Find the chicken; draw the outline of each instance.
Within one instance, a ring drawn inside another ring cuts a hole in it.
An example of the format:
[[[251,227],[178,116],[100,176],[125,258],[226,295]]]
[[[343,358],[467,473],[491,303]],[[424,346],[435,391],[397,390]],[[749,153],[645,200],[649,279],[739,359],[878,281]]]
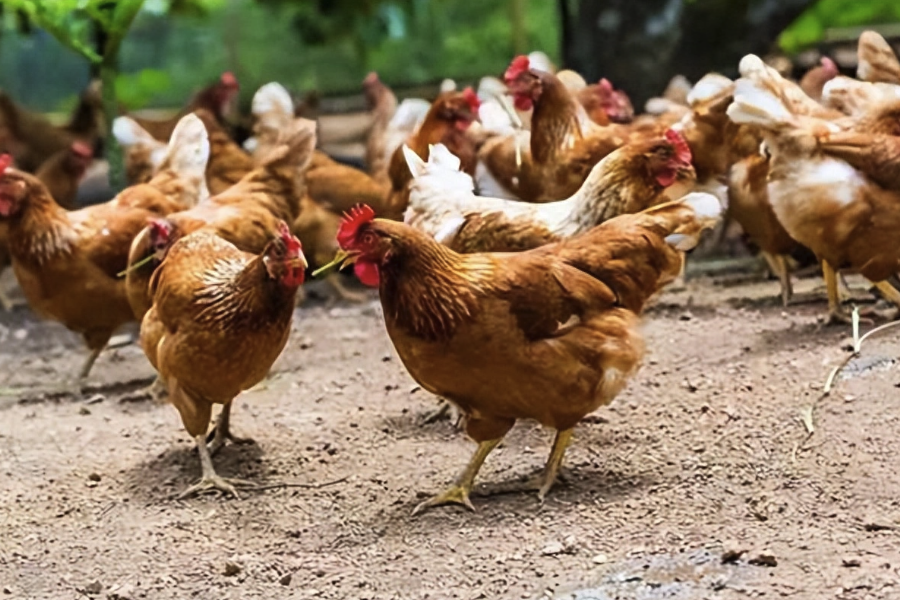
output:
[[[523,253],[459,255],[407,225],[379,219],[365,206],[352,211],[345,219],[337,237],[342,249],[336,263],[351,264],[360,280],[379,289],[387,332],[408,372],[424,389],[455,402],[465,414],[465,430],[479,445],[467,468],[447,491],[417,506],[414,513],[442,504],[457,503],[472,508],[469,496],[476,474],[489,452],[496,447],[518,419],[533,419],[558,431],[538,492],[541,501],[552,486],[575,426],[584,416],[612,401],[639,367],[644,348],[638,320],[646,301],[681,272],[684,250],[696,244],[700,231],[715,223],[721,208],[715,199],[703,194],[694,199],[664,204],[641,213],[616,217],[580,236]]]
[[[197,109],[193,114],[205,125],[210,148],[205,175],[208,190],[213,194],[224,191],[236,183],[254,167],[253,158],[234,142],[212,113],[204,109]],[[131,185],[148,182],[156,172],[165,156],[167,145],[152,136],[130,117],[119,117],[114,121],[113,132],[125,152],[126,177]]]
[[[148,182],[156,171],[164,158],[167,146],[166,142],[158,140],[148,133],[132,117],[120,116],[113,121],[112,133],[121,147],[124,157],[126,179],[130,186]]]
[[[463,170],[474,176],[476,161],[476,141],[466,133],[471,125],[478,120],[480,101],[474,91],[470,87],[460,92],[444,92],[435,99],[423,121],[414,134],[406,141],[406,145],[422,159],[427,158],[429,146],[439,143],[444,144],[455,155],[461,159]],[[392,155],[389,166],[391,188],[384,207],[378,214],[387,217],[400,219],[408,203],[411,174],[407,166],[402,148],[398,147]]]
[[[157,168],[148,182],[131,186],[122,191],[109,203],[114,206],[143,208],[161,216],[192,207],[209,196],[205,175],[210,151],[206,129],[201,120],[194,114],[188,114],[180,120],[171,136]]]
[[[862,81],[877,83],[900,84],[900,61],[891,47],[881,35],[873,31],[866,31],[861,34],[858,44],[858,60],[857,75]]]
[[[297,290],[303,284],[306,264],[300,243],[283,222],[278,225],[277,234],[258,256],[245,253],[210,231],[197,231],[173,243],[151,281],[153,305],[141,323],[141,346],[150,361],[166,382],[170,401],[180,413],[185,428],[196,442],[201,461],[202,479],[182,493],[182,498],[208,490],[217,490],[237,496],[236,487],[246,482],[219,477],[213,467],[211,457],[229,438],[236,441],[229,428],[231,403],[235,397],[263,380],[285,346],[290,332]],[[206,438],[213,404],[222,404],[211,446],[207,447]]]
[[[202,229],[209,229],[244,252],[259,254],[277,232],[278,222],[292,222],[300,215],[302,198],[305,194],[304,174],[315,145],[315,123],[305,119],[297,119],[293,129],[283,133],[283,143],[270,151],[269,157],[230,188],[186,210],[169,213],[165,222],[168,229],[166,239],[175,239]],[[134,238],[129,253],[126,285],[129,301],[137,318],[141,318],[150,307],[152,299],[147,286],[160,260],[159,245],[152,236],[159,233],[159,225],[149,224]]]
[[[254,168],[253,158],[234,142],[227,132],[219,123],[213,114],[204,109],[199,109],[193,112],[205,125],[209,139],[210,153],[205,175],[210,194],[218,194],[232,187]]]
[[[459,162],[443,145],[433,147],[427,164],[406,148],[410,168],[414,175],[405,222],[460,253],[521,251],[580,234],[619,214],[635,213],[668,200],[667,193],[679,195],[694,183],[690,149],[682,136],[671,129],[665,137],[624,146],[606,157],[594,167],[584,184],[574,196],[557,202],[537,204],[474,195],[472,178],[458,170]]]
[[[339,214],[361,201],[370,203],[384,213],[388,212],[384,202],[388,192],[388,184],[378,182],[365,172],[336,162],[320,151],[316,151],[306,172],[305,177],[307,192],[314,201],[322,206]],[[296,120],[290,113],[290,96],[284,88],[276,83],[270,83],[260,88],[254,97],[253,104],[253,113],[258,119],[255,127],[256,139],[254,156],[263,156],[285,130]]]
[[[30,112],[18,106],[4,93],[0,91],[0,152],[10,153],[15,159],[18,168],[33,173],[50,157],[71,147],[73,142],[80,141],[91,147],[102,136],[104,125],[100,95],[97,84],[91,84],[82,94],[68,124],[62,127],[58,127],[52,124],[42,115]]]
[[[782,90],[765,79],[743,78],[737,82],[734,102],[728,110],[730,118],[738,123],[752,124],[764,130],[766,144],[772,156],[769,175],[768,196],[775,214],[790,236],[813,251],[822,262],[828,293],[830,321],[846,321],[847,317],[841,312],[835,271],[845,268],[854,268],[871,281],[891,301],[900,304],[900,293],[885,281],[900,270],[900,248],[895,241],[900,226],[900,189],[886,189],[874,181],[873,177],[886,177],[885,167],[897,161],[897,154],[886,155],[879,153],[889,146],[878,145],[878,135],[846,131],[832,121],[798,114]],[[856,168],[838,156],[850,153],[851,141],[861,159]]]
[[[600,125],[607,125],[611,122],[620,123],[630,123],[634,118],[634,109],[629,98],[623,91],[614,89],[612,85],[607,79],[603,78],[596,84],[588,85],[574,93],[576,100],[583,106],[591,120]]]
[[[83,142],[75,141],[69,147],[55,154],[42,164],[35,174],[44,184],[56,202],[62,207],[70,210],[74,208],[79,183],[93,160],[93,152],[90,146]]]
[[[390,123],[398,107],[397,99],[392,90],[381,81],[376,72],[370,72],[363,81],[363,89],[367,104],[368,111],[372,116],[372,125],[366,140],[365,155],[365,162],[369,173],[374,179],[382,178],[386,183],[388,159],[393,151],[387,148],[387,136]]]
[[[790,266],[787,257],[799,247],[798,242],[791,237],[778,219],[769,201],[768,190],[769,157],[757,153],[741,159],[731,167],[728,182],[728,213],[741,227],[746,235],[760,250],[772,273],[778,277],[781,288],[782,305],[788,306],[793,296]]]
[[[131,116],[135,122],[157,140],[168,141],[180,119],[198,109],[207,109],[220,123],[224,124],[226,116],[232,109],[239,91],[239,85],[235,76],[230,72],[224,72],[216,82],[199,91],[177,115],[165,120],[154,120]]]
[[[824,86],[822,96],[823,104],[827,107],[853,117],[859,117],[881,103],[900,99],[900,85],[884,83],[870,83],[843,76],[837,76]]]
[[[802,247],[788,232],[777,216],[769,200],[768,179],[770,161],[768,157],[760,155],[761,131],[752,124],[732,124],[726,128],[726,136],[729,147],[727,154],[731,167],[728,176],[728,216],[738,222],[746,235],[761,251],[772,273],[778,277],[780,283],[782,304],[786,306],[790,303],[793,293],[788,255],[794,253]],[[772,67],[765,65],[759,58],[750,56],[741,61],[740,70],[743,76],[778,90],[797,114],[814,115],[834,121],[842,118],[841,114],[814,101],[796,84],[785,79]]]
[[[129,244],[154,213],[143,208],[102,204],[70,212],[57,205],[44,185],[34,176],[9,167],[12,158],[5,154],[0,160],[0,221],[7,222],[9,249],[16,277],[32,309],[39,315],[59,322],[83,338],[91,353],[78,374],[78,387],[88,375],[94,362],[116,329],[135,319],[127,299],[124,280],[117,276],[126,266]]]
[[[817,101],[821,101],[824,85],[839,74],[837,66],[831,58],[827,57],[822,57],[818,66],[814,67],[807,72],[799,82],[800,88],[811,98]]]
[[[78,185],[92,159],[91,149],[85,144],[81,142],[73,142],[72,146],[55,154],[40,167],[35,175],[46,187],[51,196],[56,203],[65,208],[70,209],[74,207]],[[0,276],[11,263],[8,246],[8,237],[9,233],[8,224],[4,221],[0,221]],[[14,302],[0,289],[0,305],[7,311],[13,310]]]
[[[533,109],[530,136],[514,135],[487,140],[479,151],[476,175],[476,183],[480,194],[536,202],[554,201],[572,195],[583,183],[592,167],[609,153],[629,141],[646,135],[655,136],[661,134],[667,127],[643,124],[639,126],[611,124],[603,128],[589,119],[584,109],[555,75],[532,68],[526,56],[520,56],[513,60],[504,77],[518,111]]]

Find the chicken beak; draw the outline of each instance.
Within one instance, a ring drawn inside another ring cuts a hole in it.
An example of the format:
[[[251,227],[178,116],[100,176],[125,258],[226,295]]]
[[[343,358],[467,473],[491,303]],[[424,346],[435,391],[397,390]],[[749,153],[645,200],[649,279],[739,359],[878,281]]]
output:
[[[340,270],[356,262],[360,254],[356,252],[348,252],[341,249],[336,252],[335,258],[332,261],[316,270],[312,274],[313,277],[317,277],[321,275],[326,274],[333,270]]]
[[[304,270],[308,268],[308,262],[303,253],[301,252],[298,256],[291,259],[290,258],[288,262],[291,268],[302,267]]]

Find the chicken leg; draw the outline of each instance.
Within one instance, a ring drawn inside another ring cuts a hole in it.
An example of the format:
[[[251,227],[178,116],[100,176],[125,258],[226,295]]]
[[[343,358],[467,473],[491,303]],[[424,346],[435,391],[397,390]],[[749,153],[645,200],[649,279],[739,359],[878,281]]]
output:
[[[822,267],[828,298],[828,324],[848,324],[852,323],[851,317],[841,309],[841,300],[839,291],[837,274],[833,267],[826,261],[822,260]]]
[[[208,448],[211,455],[215,455],[225,444],[226,440],[236,444],[250,444],[255,443],[253,439],[249,438],[244,438],[233,435],[230,431],[230,412],[232,403],[230,402],[223,406],[217,418],[216,423],[213,429],[206,437],[206,441],[210,444]]]
[[[83,383],[87,378],[95,362],[106,345],[92,349],[79,372],[78,379],[79,384]]]
[[[900,292],[892,285],[887,281],[872,282],[872,284],[879,290],[886,300],[900,307]]]
[[[493,440],[483,441],[479,443],[478,447],[466,467],[453,484],[443,492],[416,506],[411,515],[415,516],[430,508],[450,504],[459,504],[474,512],[475,509],[469,498],[475,477],[489,454],[502,441],[502,437]]]
[[[546,495],[555,483],[566,451],[571,442],[574,429],[558,430],[541,479],[541,484],[538,490],[538,497],[542,505]]]
[[[781,287],[781,293],[783,306],[787,307],[793,295],[792,285],[789,265],[786,257],[783,255],[772,254],[768,252],[762,252],[763,256],[773,274],[777,275],[779,279]]]
[[[205,435],[197,435],[195,440],[200,457],[202,474],[200,481],[179,494],[178,499],[182,499],[211,490],[218,490],[239,499],[236,487],[257,487],[255,483],[245,480],[221,477],[214,471],[210,452],[207,447]]]

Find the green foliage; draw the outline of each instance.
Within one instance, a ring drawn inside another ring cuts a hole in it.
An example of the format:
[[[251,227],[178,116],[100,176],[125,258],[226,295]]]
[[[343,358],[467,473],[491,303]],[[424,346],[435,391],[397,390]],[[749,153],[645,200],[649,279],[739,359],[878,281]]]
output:
[[[144,69],[137,72],[119,74],[116,79],[116,86],[118,101],[130,110],[138,109],[147,105],[151,99],[163,92],[171,86],[171,78],[168,72],[156,69]]]
[[[784,52],[793,53],[814,45],[822,40],[826,29],[837,27],[851,27],[896,22],[900,21],[900,3],[896,0],[819,0],[782,33],[779,39],[779,43]]]

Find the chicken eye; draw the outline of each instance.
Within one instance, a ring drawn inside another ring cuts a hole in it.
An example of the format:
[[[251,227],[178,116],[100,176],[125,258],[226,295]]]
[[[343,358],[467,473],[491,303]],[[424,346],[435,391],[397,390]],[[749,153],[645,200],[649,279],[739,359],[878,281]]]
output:
[[[360,242],[364,245],[373,245],[376,240],[376,236],[372,232],[366,231],[361,235]]]

